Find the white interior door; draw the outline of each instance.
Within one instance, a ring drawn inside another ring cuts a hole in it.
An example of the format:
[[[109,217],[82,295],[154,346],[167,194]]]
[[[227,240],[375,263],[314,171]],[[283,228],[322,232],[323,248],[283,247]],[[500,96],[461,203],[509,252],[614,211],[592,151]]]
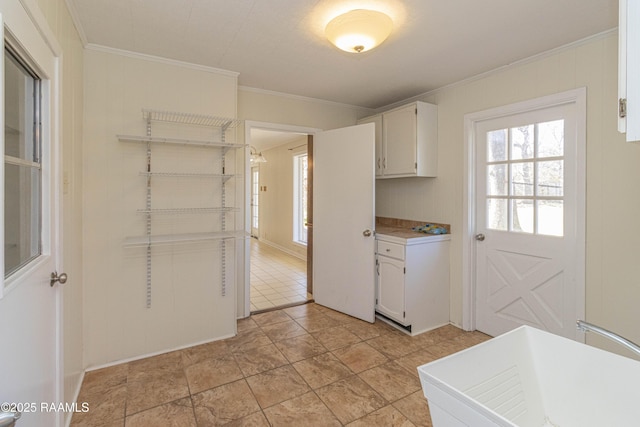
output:
[[[3,81],[0,106],[4,130],[0,145],[4,154],[0,176],[2,201],[0,229],[3,236],[0,295],[0,337],[4,340],[0,360],[0,402],[4,402],[0,412],[19,411],[23,414],[17,425],[34,426],[59,426],[65,413],[49,410],[51,405],[62,400],[62,382],[61,291],[58,285],[50,286],[50,276],[57,266],[57,237],[60,233],[57,215],[59,197],[56,188],[58,167],[57,144],[57,60],[35,24],[18,0],[12,0],[0,3],[0,12],[5,21],[0,27],[10,29],[2,37],[5,46],[1,72]]]
[[[374,162],[375,126],[371,123],[317,133],[314,137],[313,202],[313,216],[314,238],[313,249],[313,296],[317,303],[369,322],[374,322],[375,282],[375,265],[374,258],[375,240],[373,233],[375,222],[375,210],[374,197],[375,191]]]
[[[583,285],[579,283],[584,264],[580,248],[584,214],[578,201],[583,200],[584,174],[579,171],[579,148],[575,103],[570,103],[477,122],[475,130],[476,152],[476,326],[479,330],[495,336],[525,324],[571,338],[577,337],[575,322],[584,311]]]

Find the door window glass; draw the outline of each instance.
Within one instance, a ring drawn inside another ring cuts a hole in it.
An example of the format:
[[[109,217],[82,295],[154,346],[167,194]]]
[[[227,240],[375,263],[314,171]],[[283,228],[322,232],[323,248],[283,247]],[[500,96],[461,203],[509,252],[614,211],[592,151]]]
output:
[[[4,165],[4,253],[5,277],[9,276],[33,259],[41,254],[41,198],[42,174],[40,154],[41,145],[40,108],[40,96],[41,80],[13,53],[6,49],[4,54],[5,76],[4,81],[5,95],[4,100],[5,142]]]
[[[486,210],[487,228],[497,230],[546,235],[563,236],[564,214],[564,119],[545,122],[535,123],[487,132],[487,161],[486,165],[487,181]]]

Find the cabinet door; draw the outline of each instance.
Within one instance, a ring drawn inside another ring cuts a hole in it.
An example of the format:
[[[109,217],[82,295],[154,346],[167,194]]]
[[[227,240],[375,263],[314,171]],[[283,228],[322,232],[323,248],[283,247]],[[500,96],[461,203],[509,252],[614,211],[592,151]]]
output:
[[[384,175],[390,176],[397,175],[415,175],[417,170],[417,113],[415,104],[411,104],[407,106],[387,113],[383,113],[383,163]]]
[[[368,117],[358,120],[357,124],[374,123],[375,127],[375,176],[380,176],[383,174],[382,159],[383,155],[382,140],[383,135],[382,132],[382,114],[372,116]]]
[[[381,313],[404,324],[405,310],[405,262],[383,256],[378,256],[377,261],[378,261],[377,270],[378,274],[376,303],[376,310]]]

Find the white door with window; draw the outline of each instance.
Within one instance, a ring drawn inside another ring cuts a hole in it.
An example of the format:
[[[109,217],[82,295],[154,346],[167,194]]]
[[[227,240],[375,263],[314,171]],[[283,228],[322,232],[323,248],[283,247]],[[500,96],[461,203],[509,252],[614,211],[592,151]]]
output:
[[[374,190],[375,186],[374,155],[375,136],[374,125],[371,123],[314,134],[313,181],[313,295],[317,303],[369,322],[374,322],[375,284],[375,240],[373,233],[375,222]]]
[[[5,31],[2,38],[4,55],[0,74],[4,82],[0,103],[4,130],[1,145],[4,155],[1,190],[2,194],[2,272],[3,282],[0,288],[0,333],[3,343],[0,365],[0,402],[4,403],[0,413],[17,410],[23,413],[18,425],[49,426],[61,425],[63,412],[50,411],[52,404],[62,401],[62,365],[61,291],[58,284],[50,285],[51,275],[58,267],[57,242],[60,231],[57,216],[59,196],[56,190],[58,157],[57,150],[58,61],[51,47],[57,43],[44,40],[38,25],[31,21],[33,15],[24,10],[22,1],[4,1],[0,6]]]
[[[521,111],[474,122],[474,135],[476,158],[475,170],[476,268],[476,329],[495,336],[525,324],[571,338],[577,338],[575,322],[584,312],[584,285],[583,281],[584,259],[584,170],[584,133],[579,131],[579,109],[574,101],[527,110]]]

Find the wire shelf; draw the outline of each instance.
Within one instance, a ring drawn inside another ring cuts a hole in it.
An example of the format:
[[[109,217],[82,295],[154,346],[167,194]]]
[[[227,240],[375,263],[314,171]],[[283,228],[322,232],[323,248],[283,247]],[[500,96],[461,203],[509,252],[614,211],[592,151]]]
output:
[[[233,239],[238,239],[246,237],[247,233],[242,230],[236,231],[212,232],[177,234],[143,236],[127,237],[124,242],[124,247],[143,247],[179,243],[186,243],[210,241]]]
[[[210,127],[217,127],[225,129],[236,127],[241,121],[237,119],[206,115],[158,110],[148,109],[143,109],[142,111],[144,120],[158,121]]]
[[[191,214],[214,213],[236,212],[239,211],[239,208],[229,207],[207,207],[205,208],[181,208],[159,209],[141,209],[137,210],[138,213],[143,214],[161,214],[170,215]]]
[[[170,172],[140,172],[139,174],[140,176],[155,177],[176,177],[199,178],[219,178],[225,181],[236,176],[232,174],[221,174],[199,173]]]
[[[127,135],[117,135],[117,137],[120,141],[131,142],[142,142],[163,143],[185,145],[199,146],[228,149],[232,149],[243,148],[247,146],[246,144],[242,144],[228,143],[220,141],[195,140],[176,138],[154,137],[147,136]]]

